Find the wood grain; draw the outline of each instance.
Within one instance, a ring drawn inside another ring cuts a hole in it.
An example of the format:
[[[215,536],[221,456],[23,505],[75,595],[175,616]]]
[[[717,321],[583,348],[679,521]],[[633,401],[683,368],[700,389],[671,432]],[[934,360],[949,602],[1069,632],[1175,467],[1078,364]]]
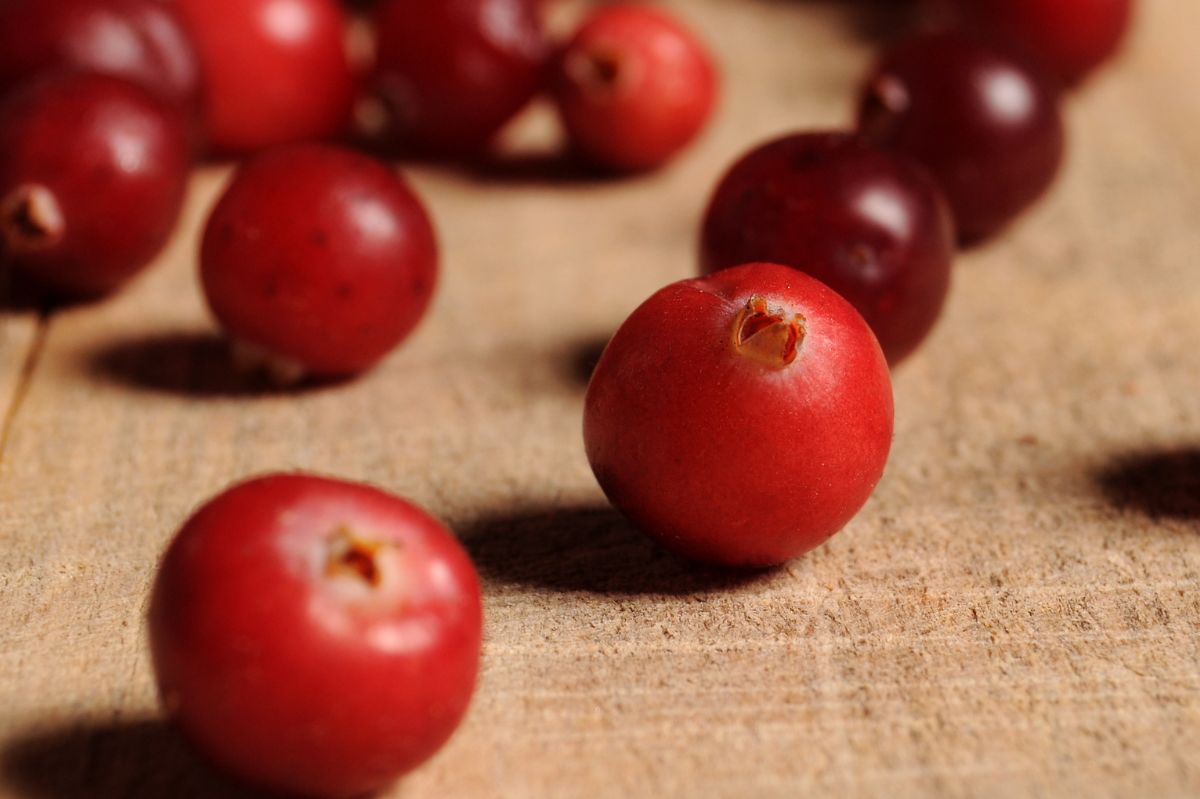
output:
[[[827,546],[775,573],[735,576],[693,567],[652,548],[605,506],[581,451],[579,420],[587,365],[614,326],[654,288],[692,273],[696,227],[707,191],[730,159],[750,144],[789,128],[846,124],[855,83],[872,56],[851,4],[746,0],[674,2],[720,51],[728,83],[721,117],[702,144],[662,174],[623,182],[583,180],[532,160],[486,176],[416,168],[409,175],[432,207],[444,245],[444,280],[429,320],[399,353],[361,381],[294,394],[268,393],[232,374],[195,287],[195,236],[226,171],[214,166],[197,175],[186,222],[159,265],[118,298],[52,316],[35,357],[36,322],[10,316],[0,352],[0,403],[19,397],[0,465],[0,797],[200,797],[238,793],[202,767],[158,720],[142,621],[148,583],[164,543],[193,506],[234,479],[265,470],[302,468],[372,481],[421,502],[456,528],[474,555],[486,585],[487,635],[482,680],[468,721],[444,752],[398,787],[395,796],[516,797],[1066,796],[1194,796],[1200,793],[1200,593],[1200,182],[1198,5],[1145,0],[1136,38],[1123,59],[1070,101],[1071,160],[1054,194],[996,244],[964,255],[944,320],[924,349],[895,374],[898,426],[889,473],[865,512]],[[544,108],[527,121],[531,142],[545,134]]]

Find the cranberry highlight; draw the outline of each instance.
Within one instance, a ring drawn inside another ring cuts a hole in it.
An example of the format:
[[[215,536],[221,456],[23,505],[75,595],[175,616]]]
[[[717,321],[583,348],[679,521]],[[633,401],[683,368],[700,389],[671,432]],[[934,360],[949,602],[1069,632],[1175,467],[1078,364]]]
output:
[[[611,339],[593,373],[585,401],[584,440],[589,463],[607,496],[635,525],[666,547],[692,558],[732,566],[776,565],[814,548],[842,528],[863,506],[883,473],[892,437],[893,405],[887,365],[872,332],[854,308],[823,284],[792,268],[770,264],[749,264],[666,286],[637,308]]]
[[[433,294],[437,272],[437,244],[431,222],[419,199],[395,171],[373,158],[329,145],[307,144],[279,148],[251,159],[239,170],[209,217],[201,247],[201,279],[209,306],[227,332],[284,383],[309,375],[321,378],[349,376],[367,370],[403,340],[422,319]]]
[[[763,261],[789,265],[816,278],[843,296],[862,314],[878,338],[890,364],[897,364],[915,350],[936,323],[948,292],[955,240],[949,212],[937,187],[923,169],[902,156],[882,151],[854,135],[838,133],[806,133],[786,136],[751,150],[732,166],[716,187],[704,220],[701,237],[701,267],[705,273],[750,262]]]
[[[24,85],[0,103],[0,250],[13,265],[39,283],[70,296],[89,297],[111,292],[149,264],[166,243],[181,212],[191,162],[189,132],[180,111],[165,100],[132,83],[107,75],[63,73],[49,75]]]
[[[597,7],[557,58],[551,77],[551,90],[571,142],[578,151],[601,166],[620,171],[637,171],[657,167],[676,155],[698,135],[710,117],[716,101],[718,74],[706,47],[678,21],[663,11],[640,5],[616,4]]]
[[[212,764],[243,781],[276,791],[309,796],[353,797],[380,789],[432,756],[452,734],[466,712],[475,684],[481,644],[482,612],[478,580],[470,560],[450,533],[434,518],[406,501],[369,486],[303,474],[279,474],[257,478],[232,487],[206,503],[182,527],[167,550],[154,581],[149,612],[149,634],[156,678],[166,714]]]
[[[976,242],[996,233],[1043,195],[1055,179],[1063,157],[1064,133],[1058,105],[1060,97],[1055,82],[1024,58],[955,32],[915,36],[889,49],[867,81],[860,104],[859,129],[878,145],[905,153],[926,167],[939,183],[953,211],[958,232],[965,242]]]

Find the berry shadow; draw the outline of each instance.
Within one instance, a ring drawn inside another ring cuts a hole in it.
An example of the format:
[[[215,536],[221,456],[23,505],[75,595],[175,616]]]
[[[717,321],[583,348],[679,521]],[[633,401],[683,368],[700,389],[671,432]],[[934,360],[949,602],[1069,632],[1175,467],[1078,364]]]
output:
[[[433,154],[370,138],[356,138],[350,145],[378,159],[398,164],[402,167],[416,166],[449,172],[483,185],[574,186],[586,187],[625,182],[641,173],[626,174],[607,169],[591,161],[565,144],[561,148],[516,150],[506,149],[485,151],[474,156]]]
[[[566,351],[562,369],[564,375],[571,384],[581,387],[587,387],[596,366],[609,340],[606,335],[579,341]]]
[[[591,186],[621,183],[637,177],[639,173],[623,174],[604,169],[568,151],[552,152],[519,153],[496,155],[463,167],[464,174],[482,184],[509,185]]]
[[[85,368],[96,378],[138,390],[201,397],[251,397],[314,392],[337,385],[338,381],[303,383],[293,386],[281,386],[259,372],[246,372],[236,368],[226,340],[214,333],[202,332],[168,332],[108,342],[85,355]]]
[[[0,755],[0,772],[6,784],[28,799],[243,799],[266,799],[269,795],[229,783],[203,765],[192,753],[180,736],[166,723],[153,719],[97,725],[79,724],[29,735],[9,744]]]
[[[789,5],[813,8],[831,8],[842,16],[849,31],[858,39],[873,42],[886,42],[912,32],[923,26],[935,23],[939,20],[939,15],[929,13],[926,3],[906,0],[765,0],[772,5]]]
[[[1156,519],[1200,520],[1200,446],[1184,448],[1138,452],[1123,455],[1095,472],[1096,485],[1107,500],[1118,509],[1140,512]]]
[[[688,561],[667,552],[635,529],[613,508],[598,505],[536,509],[491,515],[459,527],[460,537],[485,582],[563,591],[613,595],[686,595],[728,589],[756,582],[773,573],[768,570],[731,570]]]
[[[64,296],[28,278],[23,274],[6,265],[0,264],[0,313],[35,313],[46,317],[58,310],[66,310],[100,301],[104,298],[81,298]]]

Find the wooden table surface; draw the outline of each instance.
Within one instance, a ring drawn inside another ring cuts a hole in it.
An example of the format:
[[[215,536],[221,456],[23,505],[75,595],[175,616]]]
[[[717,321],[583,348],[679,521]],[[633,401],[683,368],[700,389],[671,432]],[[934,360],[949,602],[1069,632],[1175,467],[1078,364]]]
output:
[[[1138,29],[1124,57],[1069,100],[1069,162],[1052,195],[998,242],[962,256],[945,317],[925,348],[896,372],[897,432],[888,474],[864,512],[827,546],[773,573],[738,578],[693,567],[656,550],[607,508],[583,457],[579,426],[587,363],[616,324],[656,287],[692,273],[698,214],[721,169],[748,145],[787,129],[846,125],[856,84],[874,52],[854,3],[752,0],[681,0],[674,4],[719,51],[727,80],[723,107],[709,135],[681,161],[655,176],[616,182],[587,181],[535,164],[483,176],[419,167],[409,173],[435,214],[444,244],[444,279],[430,316],[414,338],[377,371],[351,384],[297,393],[263,393],[232,373],[195,286],[196,233],[227,172],[214,166],[198,174],[184,226],[158,265],[113,300],[44,317],[13,310],[0,323],[0,796],[42,798],[239,796],[200,764],[158,719],[143,622],[148,583],[166,541],[192,507],[235,479],[266,470],[305,469],[371,481],[416,500],[446,520],[466,541],[485,581],[487,624],[482,676],[470,716],[449,746],[395,790],[401,797],[1200,796],[1200,48],[1200,4],[1186,0],[1143,0]],[[545,109],[525,121],[531,140],[540,137]]]

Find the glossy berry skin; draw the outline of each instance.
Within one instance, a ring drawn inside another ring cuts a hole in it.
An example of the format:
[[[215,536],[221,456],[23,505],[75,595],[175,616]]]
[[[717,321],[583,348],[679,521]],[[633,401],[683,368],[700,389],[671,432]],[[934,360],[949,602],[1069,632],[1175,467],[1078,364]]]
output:
[[[886,53],[866,84],[861,101],[859,119],[860,130],[877,144],[906,153],[925,166],[939,183],[953,211],[960,238],[971,243],[993,235],[1031,205],[1050,187],[1063,159],[1064,136],[1056,84],[1031,63],[1015,55],[958,33],[924,34],[902,42]]]
[[[162,0],[9,0],[0,3],[0,95],[40,73],[61,68],[115,75],[148,88],[190,112],[197,112],[200,99],[199,70],[193,45],[173,4]]]
[[[588,459],[605,494],[635,525],[667,547],[696,559],[732,566],[776,565],[818,546],[845,525],[865,503],[882,474],[892,438],[893,408],[888,367],[874,337],[860,315],[832,290],[797,270],[780,265],[751,264],[672,284],[653,295],[628,317],[605,349],[590,381],[585,403],[584,438]]]
[[[166,243],[180,214],[191,164],[189,132],[179,109],[142,88],[118,78],[96,74],[66,73],[43,76],[9,95],[0,107],[0,250],[12,264],[38,282],[69,295],[89,297],[112,291],[146,266]]]
[[[952,222],[937,187],[922,169],[903,157],[880,150],[851,133],[808,133],[786,136],[752,150],[732,166],[714,192],[702,227],[701,262],[705,273],[753,261],[768,261],[792,266],[820,280],[850,302],[871,325],[891,365],[899,362],[917,347],[936,322],[948,291],[955,244]]]
[[[376,67],[370,84],[386,113],[385,135],[401,149],[439,156],[473,157],[483,151],[496,133],[530,101],[538,87],[549,48],[540,20],[538,4],[535,0],[460,0],[433,2],[426,0],[385,0],[375,9]]]
[[[958,12],[965,23],[977,32],[998,37],[1023,47],[1068,84],[1078,83],[1089,73],[1116,53],[1128,30],[1132,15],[1132,0],[957,0]]]
[[[433,227],[418,197],[392,169],[373,158],[337,147],[312,144],[280,148],[253,158],[240,169],[208,219],[201,250],[201,278],[208,304],[227,332],[236,340],[264,353],[281,372],[326,377],[348,376],[368,369],[406,337],[422,318],[436,285],[437,247]]]
[[[434,754],[458,726],[473,692],[479,661],[482,615],[478,580],[471,562],[453,537],[434,518],[408,502],[368,486],[302,474],[276,474],[237,484],[206,503],[185,523],[168,548],[154,582],[149,612],[150,643],[159,691],[168,716],[215,766],[249,783],[291,795],[349,797],[380,789]]]
[[[689,144],[700,132],[712,113],[717,93],[717,71],[703,43],[667,13],[647,6],[616,4],[597,7],[556,60],[550,86],[569,138],[577,150],[598,164],[619,171],[645,170],[661,165]]]
[[[243,154],[284,143],[330,138],[345,132],[349,124],[356,87],[343,35],[347,17],[335,0],[178,0],[178,6],[192,35],[199,55],[205,87],[205,125],[208,142],[213,151],[226,154]]]

